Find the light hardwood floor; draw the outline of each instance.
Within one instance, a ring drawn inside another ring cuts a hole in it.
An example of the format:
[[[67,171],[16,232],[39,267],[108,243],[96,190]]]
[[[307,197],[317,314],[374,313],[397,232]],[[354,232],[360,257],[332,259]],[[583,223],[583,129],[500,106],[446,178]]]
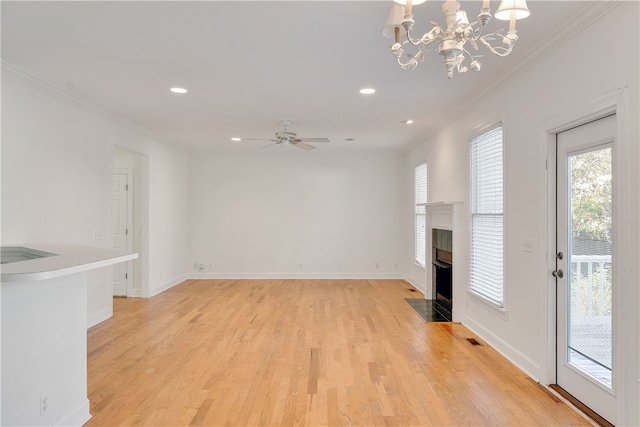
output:
[[[313,426],[506,425],[590,425],[587,421],[513,366],[489,346],[472,346],[466,338],[478,338],[462,325],[450,323],[425,323],[404,299],[421,297],[406,282],[395,280],[191,280],[150,299],[114,299],[114,318],[88,330],[88,384],[93,418],[87,425],[210,426],[269,426],[308,425]]]

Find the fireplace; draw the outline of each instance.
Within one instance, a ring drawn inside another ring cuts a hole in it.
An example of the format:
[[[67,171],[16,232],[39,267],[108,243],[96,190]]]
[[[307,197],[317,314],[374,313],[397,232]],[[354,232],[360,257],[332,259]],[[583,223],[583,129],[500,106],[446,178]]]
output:
[[[427,263],[431,261],[431,268],[425,268],[426,286],[425,299],[432,299],[433,308],[440,312],[443,316],[452,321],[460,321],[462,310],[465,306],[465,297],[464,286],[460,285],[461,273],[461,268],[464,268],[467,258],[463,242],[466,231],[464,226],[462,202],[456,201],[426,202],[426,228],[425,232],[427,259]],[[453,303],[455,298],[456,311]]]
[[[453,303],[452,274],[453,261],[452,242],[452,230],[432,228],[432,296],[435,303],[443,308],[449,318],[451,318]]]

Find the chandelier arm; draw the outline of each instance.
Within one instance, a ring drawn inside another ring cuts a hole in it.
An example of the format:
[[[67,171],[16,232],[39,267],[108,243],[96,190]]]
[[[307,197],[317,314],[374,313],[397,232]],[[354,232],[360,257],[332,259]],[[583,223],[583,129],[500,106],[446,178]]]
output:
[[[476,42],[483,36],[485,28],[485,25],[481,24],[479,29],[478,30],[474,30],[474,36],[470,37],[470,40]]]
[[[414,70],[418,64],[418,61],[424,60],[424,55],[425,49],[427,45],[422,45],[415,55],[409,57],[409,59],[406,63],[401,60],[402,52],[399,53],[401,54],[395,53],[398,63],[402,69],[407,69]]]
[[[474,55],[468,50],[467,49],[463,47],[463,53],[464,53],[468,54],[471,61],[474,61],[475,59]]]
[[[398,58],[398,63],[402,69],[407,69],[411,70],[415,69],[418,63],[416,57],[412,57],[409,62],[404,63],[399,59]]]
[[[499,34],[489,34],[480,38],[479,41],[481,42],[494,54],[501,57],[504,57],[510,54],[512,50],[515,43],[512,39],[506,36]],[[503,42],[507,47],[500,46],[494,47],[489,42],[484,39],[490,36],[498,36],[502,38]],[[506,39],[509,42],[505,42]]]
[[[422,40],[423,39],[413,39],[412,36],[413,30],[411,27],[410,29],[406,31],[407,37],[406,43],[407,42],[415,46],[421,44]]]
[[[443,31],[440,27],[436,26],[417,40],[412,38],[413,28],[410,28],[406,31],[407,35],[407,42],[415,46],[422,45],[428,45],[435,41]]]

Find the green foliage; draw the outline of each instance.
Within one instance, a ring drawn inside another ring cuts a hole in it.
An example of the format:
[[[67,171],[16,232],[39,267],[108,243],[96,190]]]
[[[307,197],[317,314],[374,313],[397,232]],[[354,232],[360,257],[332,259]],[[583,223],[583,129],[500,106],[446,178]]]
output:
[[[596,240],[602,240],[611,242],[612,234],[612,186],[611,147],[580,154],[570,157],[571,189],[571,211],[573,236]]]

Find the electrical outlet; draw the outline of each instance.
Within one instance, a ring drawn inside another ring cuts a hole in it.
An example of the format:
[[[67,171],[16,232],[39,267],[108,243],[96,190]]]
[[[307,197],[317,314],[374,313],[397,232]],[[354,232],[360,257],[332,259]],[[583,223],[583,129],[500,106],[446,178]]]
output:
[[[379,269],[380,268],[380,264],[378,261],[376,264],[376,269]]]
[[[96,241],[100,240],[102,237],[101,233],[99,232],[94,232],[93,239]]]
[[[41,417],[45,415],[48,410],[48,397],[45,395],[41,395],[40,400],[40,415]]]

